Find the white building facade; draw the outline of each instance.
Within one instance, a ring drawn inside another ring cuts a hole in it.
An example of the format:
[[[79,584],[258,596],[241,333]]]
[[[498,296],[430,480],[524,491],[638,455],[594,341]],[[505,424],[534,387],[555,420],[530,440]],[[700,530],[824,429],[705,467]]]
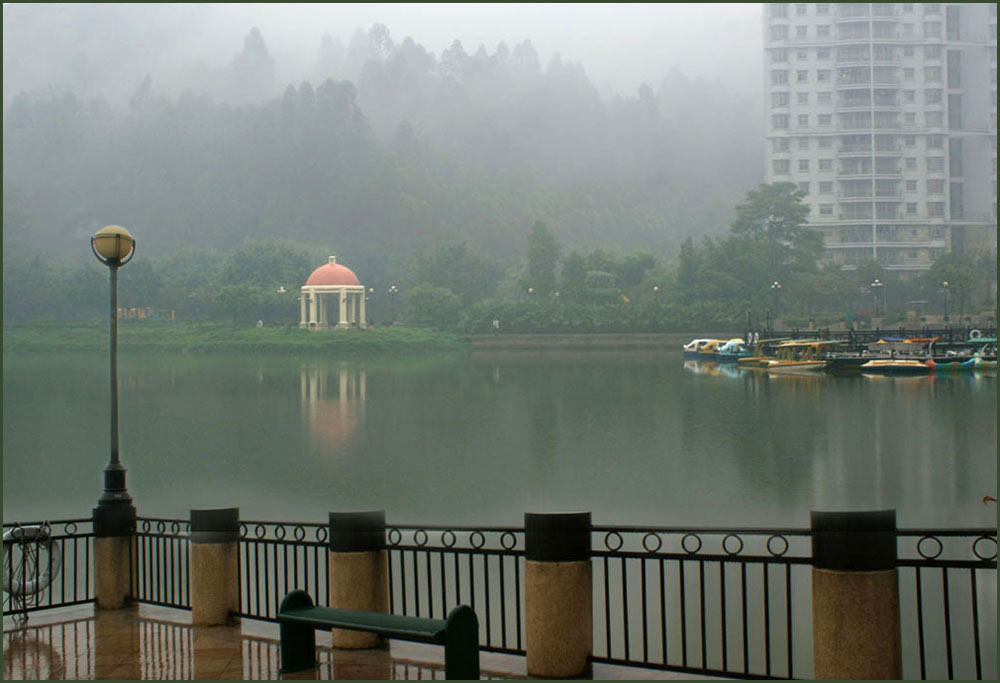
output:
[[[952,3],[786,3],[764,5],[767,182],[793,182],[807,193],[804,200],[810,207],[810,225],[825,236],[824,260],[851,269],[873,258],[889,271],[923,271],[947,251],[996,254],[996,4]]]

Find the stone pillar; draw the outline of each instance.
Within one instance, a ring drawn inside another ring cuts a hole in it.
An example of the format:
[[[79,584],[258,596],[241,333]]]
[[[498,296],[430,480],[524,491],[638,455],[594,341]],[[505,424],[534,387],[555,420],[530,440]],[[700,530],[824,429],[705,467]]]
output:
[[[315,291],[311,291],[309,294],[309,317],[308,326],[314,328],[318,327],[317,308],[317,295]]]
[[[306,291],[300,291],[300,328],[305,328],[308,326],[307,295]]]
[[[812,574],[814,679],[902,679],[901,637],[898,577],[896,566],[896,523],[894,510],[860,512],[811,512],[813,569]]]
[[[190,590],[193,625],[221,625],[237,621],[240,606],[238,550],[239,538],[239,508],[234,508],[191,510],[190,555]]]
[[[388,613],[387,552],[385,548],[385,514],[383,510],[363,512],[329,512],[329,607]],[[377,646],[379,640],[376,634],[332,628],[332,642],[335,647],[357,649]]]
[[[341,290],[339,302],[340,302],[339,309],[339,322],[338,327],[345,328],[343,327],[348,327],[347,310],[347,295],[346,290]]]
[[[136,511],[133,505],[125,504],[100,506],[93,508],[95,592],[96,606],[102,609],[117,609],[129,606],[135,593],[130,585],[131,561],[134,550],[134,535]]]
[[[591,517],[589,512],[574,513],[525,513],[525,610],[527,671],[530,676],[561,678],[581,676],[589,670],[593,636],[592,615],[592,568],[590,556]]]
[[[328,299],[325,293],[317,293],[318,301],[318,311],[319,315],[318,322],[318,327],[323,328],[327,327],[328,316],[328,312],[327,308],[328,304]]]

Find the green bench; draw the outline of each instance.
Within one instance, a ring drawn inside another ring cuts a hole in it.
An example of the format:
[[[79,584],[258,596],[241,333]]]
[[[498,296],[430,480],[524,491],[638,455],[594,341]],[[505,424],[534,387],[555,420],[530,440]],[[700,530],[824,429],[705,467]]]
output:
[[[284,673],[305,670],[316,666],[315,641],[315,628],[338,628],[375,633],[385,637],[418,642],[445,645],[445,679],[479,679],[479,626],[475,612],[468,605],[461,605],[452,609],[446,620],[422,618],[346,609],[316,606],[306,591],[296,590],[287,594],[280,604],[277,617],[280,631],[280,670]]]

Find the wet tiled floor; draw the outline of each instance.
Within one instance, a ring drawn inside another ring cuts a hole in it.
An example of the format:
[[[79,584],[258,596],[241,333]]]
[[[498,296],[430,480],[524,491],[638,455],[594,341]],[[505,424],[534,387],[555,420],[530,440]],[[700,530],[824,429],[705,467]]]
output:
[[[444,679],[443,648],[395,641],[382,648],[370,650],[339,650],[329,647],[329,634],[317,633],[318,668],[285,676],[279,673],[278,626],[272,623],[244,619],[240,625],[219,627],[192,627],[189,612],[146,605],[120,610],[97,610],[88,605],[30,614],[30,620],[22,625],[5,616],[3,639],[3,679],[161,679],[246,680],[269,679]],[[481,669],[483,678],[527,679],[524,657],[481,652]],[[668,672],[595,664],[591,676],[596,679],[666,679],[683,677]]]

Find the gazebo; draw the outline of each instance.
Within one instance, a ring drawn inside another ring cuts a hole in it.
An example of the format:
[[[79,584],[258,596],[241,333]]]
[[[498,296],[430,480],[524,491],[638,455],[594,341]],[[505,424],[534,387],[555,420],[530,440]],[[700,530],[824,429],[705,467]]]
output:
[[[300,301],[300,327],[315,330],[330,329],[328,310],[329,299],[333,296],[338,316],[335,328],[366,327],[365,300],[365,289],[353,271],[342,265],[336,264],[336,256],[329,256],[329,263],[315,269],[301,288]]]

